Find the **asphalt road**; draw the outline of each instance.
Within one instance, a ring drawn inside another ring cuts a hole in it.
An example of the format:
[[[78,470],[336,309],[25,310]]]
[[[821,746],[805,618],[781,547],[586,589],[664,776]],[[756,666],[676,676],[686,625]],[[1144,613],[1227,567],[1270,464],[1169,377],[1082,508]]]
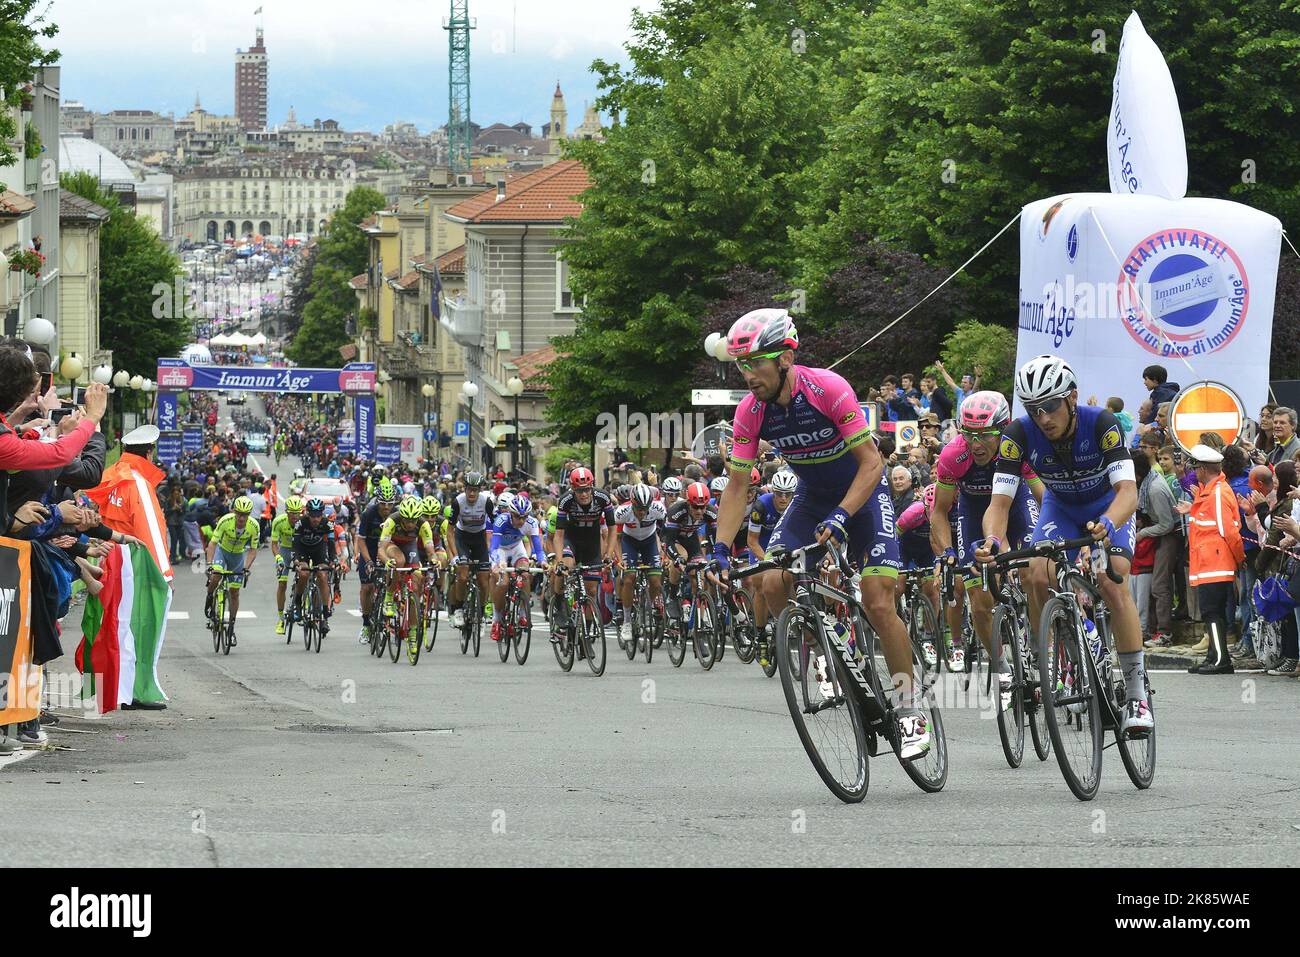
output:
[[[509,865],[622,864],[661,866],[737,864],[1069,865],[1118,867],[1290,865],[1300,849],[1300,765],[1293,759],[1300,681],[1256,675],[1202,678],[1174,672],[1153,675],[1159,703],[1159,770],[1149,792],[1132,788],[1113,749],[1107,751],[1101,792],[1091,804],[1074,799],[1053,758],[1008,769],[988,710],[951,704],[944,711],[952,770],[944,792],[922,794],[889,756],[872,761],[871,791],[861,805],[843,806],[823,787],[799,744],[778,683],[730,656],[707,674],[689,660],[676,670],[662,653],[649,665],[628,662],[611,639],[606,675],[560,671],[539,628],[526,666],[500,663],[488,639],[479,658],[463,657],[445,621],[436,646],[417,666],[375,659],[357,641],[357,584],[351,575],[323,651],[316,655],[276,637],[272,556],[263,551],[245,594],[238,648],[217,658],[202,622],[202,576],[181,569],[159,671],[170,709],[88,718],[66,707],[50,742],[73,750],[46,751],[0,766],[0,796],[9,822],[22,821],[21,840],[6,840],[0,858],[7,865]],[[79,632],[80,607],[66,619],[61,670],[70,670]]]

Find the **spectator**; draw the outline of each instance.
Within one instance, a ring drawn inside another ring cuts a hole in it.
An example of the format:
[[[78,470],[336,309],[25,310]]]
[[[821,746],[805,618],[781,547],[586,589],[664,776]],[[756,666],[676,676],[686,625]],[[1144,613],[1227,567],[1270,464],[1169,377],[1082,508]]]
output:
[[[1232,594],[1236,575],[1245,558],[1240,532],[1241,522],[1236,499],[1222,473],[1223,454],[1199,443],[1191,449],[1190,456],[1195,466],[1197,489],[1193,503],[1180,505],[1178,509],[1189,516],[1189,585],[1196,588],[1201,617],[1207,626],[1210,640],[1206,659],[1188,670],[1194,674],[1231,674],[1233,670],[1227,639],[1227,606]]]
[[[1296,452],[1300,450],[1300,438],[1296,436],[1297,412],[1289,407],[1279,406],[1273,412],[1272,420],[1275,445],[1268,454],[1268,464],[1275,465],[1281,462],[1294,460]]]
[[[881,400],[884,406],[884,416],[882,421],[889,421],[910,420],[918,417],[916,410],[908,400],[900,396],[897,391],[897,379],[891,375],[884,378],[881,388]]]
[[[1275,443],[1274,439],[1273,418],[1274,411],[1277,407],[1275,403],[1270,402],[1265,404],[1261,409],[1259,417],[1258,430],[1255,441],[1255,449],[1267,455],[1273,448]]]
[[[1158,409],[1161,403],[1171,402],[1180,390],[1179,383],[1169,383],[1167,369],[1159,365],[1152,365],[1145,368],[1143,372],[1143,378],[1144,386],[1149,390],[1152,409]],[[1145,423],[1151,423],[1151,418],[1141,419]]]
[[[1183,540],[1179,517],[1175,510],[1176,502],[1172,491],[1159,471],[1153,467],[1153,454],[1138,455],[1134,460],[1139,482],[1139,528],[1135,539],[1139,543],[1150,540],[1151,573],[1146,585],[1150,603],[1154,604],[1155,614],[1153,622],[1149,620],[1147,607],[1139,605],[1140,617],[1152,627],[1148,633],[1150,648],[1166,648],[1173,644],[1173,602],[1176,568],[1181,557]]]
[[[920,407],[922,403],[922,393],[915,385],[916,380],[912,373],[903,373],[900,378],[899,392],[902,398],[906,399],[915,406]]]
[[[940,420],[936,412],[928,412],[920,419],[921,445],[933,456],[937,456],[941,450],[943,446],[940,436]]]
[[[979,390],[979,385],[981,370],[977,364],[974,368],[974,375],[963,374],[960,387],[954,382],[951,376],[944,366],[941,360],[935,359],[935,366],[939,371],[949,388],[953,389],[955,400],[955,408],[960,409],[961,404],[967,396]]]
[[[1297,471],[1293,462],[1285,461],[1278,464],[1275,471],[1276,487],[1276,501],[1266,520],[1268,531],[1266,544],[1289,550],[1294,549],[1300,540],[1300,501],[1296,500]],[[1288,614],[1281,621],[1281,662],[1268,670],[1268,674],[1290,677],[1300,676],[1300,632],[1297,625],[1298,614]],[[1282,568],[1282,553],[1274,552],[1271,566],[1268,555],[1260,560],[1261,573],[1267,565],[1269,572]]]
[[[895,465],[890,472],[890,481],[895,515],[900,515],[914,501],[913,482],[913,476],[910,469],[902,465]]]
[[[938,384],[935,376],[927,374],[922,381],[923,392],[928,400],[927,408],[935,415],[940,423],[954,418],[954,406],[951,398],[943,387]]]

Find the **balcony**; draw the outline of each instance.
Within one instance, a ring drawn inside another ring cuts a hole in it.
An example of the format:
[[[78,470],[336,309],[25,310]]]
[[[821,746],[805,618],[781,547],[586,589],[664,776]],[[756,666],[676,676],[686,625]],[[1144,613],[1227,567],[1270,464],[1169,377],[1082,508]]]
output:
[[[463,298],[457,298],[446,302],[441,322],[461,345],[477,347],[481,345],[484,329],[484,310],[483,306]]]

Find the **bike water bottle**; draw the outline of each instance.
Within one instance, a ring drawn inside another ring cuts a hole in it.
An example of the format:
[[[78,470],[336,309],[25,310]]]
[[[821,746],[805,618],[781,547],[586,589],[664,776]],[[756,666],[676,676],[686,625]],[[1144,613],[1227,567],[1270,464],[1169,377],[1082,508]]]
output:
[[[1090,619],[1084,618],[1085,631],[1091,652],[1095,661],[1099,675],[1105,676],[1109,667],[1109,656],[1104,643],[1096,629],[1094,622]]]

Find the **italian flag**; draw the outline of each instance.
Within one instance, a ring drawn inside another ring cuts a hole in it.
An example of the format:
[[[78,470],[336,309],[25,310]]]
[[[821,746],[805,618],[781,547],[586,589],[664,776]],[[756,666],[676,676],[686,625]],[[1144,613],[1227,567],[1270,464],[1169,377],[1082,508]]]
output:
[[[101,563],[103,588],[98,596],[87,595],[82,623],[83,637],[75,658],[83,676],[82,697],[96,696],[100,714],[116,710],[121,704],[166,701],[166,696],[158,683],[157,662],[163,641],[171,598],[171,590],[149,551],[145,548],[117,545]]]

